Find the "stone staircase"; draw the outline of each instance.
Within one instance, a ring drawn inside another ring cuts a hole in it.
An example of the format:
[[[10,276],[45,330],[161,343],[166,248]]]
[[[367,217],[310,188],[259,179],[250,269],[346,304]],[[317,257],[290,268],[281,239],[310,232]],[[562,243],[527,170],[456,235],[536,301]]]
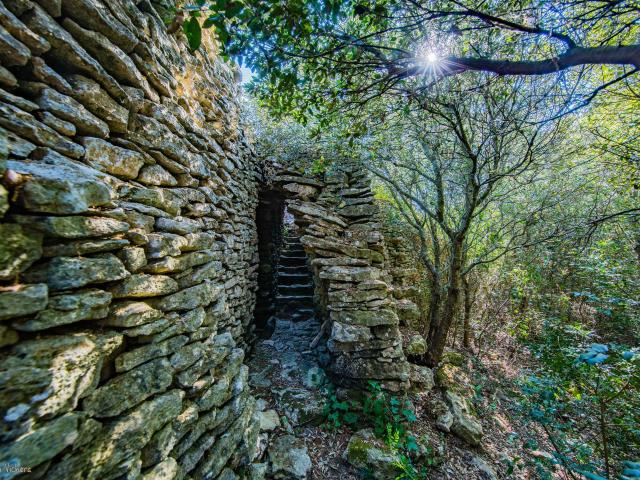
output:
[[[313,278],[307,263],[308,258],[298,236],[286,235],[283,239],[283,244],[277,274],[277,284],[276,309],[279,318],[286,318],[294,322],[309,320],[314,314],[313,294],[314,296]]]

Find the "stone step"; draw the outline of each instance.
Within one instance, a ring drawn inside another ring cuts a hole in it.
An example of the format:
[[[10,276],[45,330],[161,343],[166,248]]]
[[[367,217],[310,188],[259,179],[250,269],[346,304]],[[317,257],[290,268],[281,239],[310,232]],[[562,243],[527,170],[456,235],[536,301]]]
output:
[[[310,270],[306,264],[298,265],[286,265],[278,264],[278,273],[289,273],[287,274],[296,273],[310,273]]]
[[[281,255],[298,256],[306,256],[306,253],[303,248],[283,248],[281,251]]]
[[[289,257],[280,255],[280,265],[287,266],[305,266],[306,264],[306,257],[298,257],[300,256],[293,257]]]
[[[313,294],[313,283],[307,283],[305,284],[283,285],[278,285],[278,295],[282,295],[286,296],[291,295],[306,295]]]
[[[308,283],[313,278],[310,272],[306,270],[305,266],[305,272],[293,273],[278,272],[277,279],[278,285],[293,285],[297,284]]]
[[[304,306],[309,307],[313,307],[313,295],[310,294],[306,295],[278,295],[275,302],[278,307],[293,305],[302,307]]]

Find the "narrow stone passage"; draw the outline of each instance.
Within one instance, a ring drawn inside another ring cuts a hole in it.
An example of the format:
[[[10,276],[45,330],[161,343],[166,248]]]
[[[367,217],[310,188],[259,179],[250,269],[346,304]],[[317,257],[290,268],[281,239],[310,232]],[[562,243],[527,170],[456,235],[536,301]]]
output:
[[[307,264],[308,258],[298,236],[291,234],[284,236],[277,272],[276,314],[267,322],[272,333],[269,338],[258,338],[248,361],[250,372],[249,382],[258,401],[258,408],[261,412],[262,448],[268,448],[269,473],[276,478],[304,478],[312,463],[304,441],[294,436],[295,429],[321,423],[325,396],[323,390],[327,378],[321,366],[329,358],[324,344],[310,346],[320,329],[320,322],[315,313],[313,300],[314,288],[312,275]]]

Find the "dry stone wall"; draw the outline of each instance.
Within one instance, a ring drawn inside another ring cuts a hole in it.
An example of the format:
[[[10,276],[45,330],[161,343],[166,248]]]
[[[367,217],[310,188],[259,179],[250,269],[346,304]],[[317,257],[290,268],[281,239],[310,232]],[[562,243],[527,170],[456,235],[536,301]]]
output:
[[[0,302],[0,466],[0,476],[57,479],[112,479],[230,478],[230,471],[251,460],[258,433],[253,400],[248,391],[244,338],[254,311],[257,261],[255,214],[257,199],[253,154],[240,122],[234,73],[211,53],[190,54],[181,38],[169,36],[151,1],[145,0],[0,0]]]
[[[400,320],[396,312],[392,281],[385,258],[385,243],[376,205],[367,174],[356,165],[346,164],[325,173],[323,178],[316,179],[302,176],[293,171],[282,171],[272,180],[276,188],[287,196],[287,210],[292,214],[301,233],[301,241],[310,259],[310,266],[314,272],[315,304],[325,322],[318,338],[324,337],[331,356],[329,369],[335,382],[345,387],[364,388],[368,379],[379,381],[387,390],[398,391],[407,389],[410,384],[411,366],[405,359],[399,327]]]

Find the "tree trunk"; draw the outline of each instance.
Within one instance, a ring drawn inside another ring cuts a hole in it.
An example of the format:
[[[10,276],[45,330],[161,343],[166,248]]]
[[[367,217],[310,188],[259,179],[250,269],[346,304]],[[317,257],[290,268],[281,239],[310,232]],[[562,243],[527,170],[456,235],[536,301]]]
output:
[[[433,326],[438,326],[440,322],[440,313],[442,298],[440,282],[437,279],[432,282],[430,290],[430,294],[428,316],[428,323],[420,333],[427,336],[429,332]]]
[[[470,350],[472,349],[472,329],[470,319],[471,314],[472,302],[471,291],[468,279],[467,280],[466,275],[462,280],[463,285],[464,289],[464,316],[463,339],[463,348]]]
[[[426,364],[433,369],[439,362],[445,349],[448,333],[453,322],[460,297],[461,289],[462,253],[462,240],[458,240],[452,245],[451,259],[449,271],[449,283],[446,293],[445,301],[440,321],[436,324],[429,325],[429,331],[427,340],[428,348],[426,356]]]

